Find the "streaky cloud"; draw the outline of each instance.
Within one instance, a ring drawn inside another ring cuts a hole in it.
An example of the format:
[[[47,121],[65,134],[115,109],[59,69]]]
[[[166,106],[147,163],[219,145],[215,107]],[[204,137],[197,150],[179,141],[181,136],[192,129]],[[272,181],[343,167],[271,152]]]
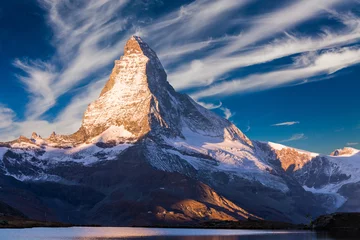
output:
[[[224,115],[225,118],[229,120],[229,119],[235,115],[235,113],[233,113],[230,109],[225,107],[224,107],[219,108],[223,111]]]
[[[123,10],[133,1],[91,0],[82,2],[81,8],[73,7],[70,0],[59,1],[39,0],[40,4],[47,13],[47,22],[54,34],[51,43],[57,52],[48,60],[30,59],[16,59],[13,64],[25,73],[18,75],[19,80],[24,84],[29,95],[29,99],[24,120],[11,129],[17,129],[15,135],[27,132],[26,125],[37,128],[36,122],[40,122],[51,127],[55,126],[58,132],[68,132],[80,124],[80,118],[73,116],[69,118],[73,124],[65,123],[65,111],[71,116],[69,109],[74,109],[81,104],[75,100],[83,95],[78,93],[51,122],[44,120],[44,114],[55,106],[59,97],[83,84],[85,80],[92,82],[97,81],[96,73],[108,66],[122,53],[122,46],[127,38],[135,33],[145,38],[158,53],[165,66],[174,64],[177,68],[169,69],[168,79],[177,90],[189,90],[201,86],[206,88],[194,93],[193,97],[220,96],[238,93],[259,91],[279,87],[306,83],[310,81],[288,79],[272,82],[265,77],[282,76],[281,70],[259,75],[261,82],[255,79],[253,83],[248,79],[231,79],[235,86],[231,94],[222,88],[228,81],[224,76],[237,69],[267,62],[296,54],[304,54],[294,62],[293,68],[282,68],[283,74],[301,75],[299,69],[313,73],[308,77],[313,77],[319,74],[331,74],[342,68],[338,66],[322,71],[317,71],[303,63],[308,59],[312,65],[321,54],[319,50],[335,51],[360,39],[360,19],[352,13],[345,14],[336,12],[333,8],[344,2],[339,0],[301,1],[294,1],[267,14],[260,14],[248,21],[246,30],[238,34],[229,35],[227,30],[236,26],[231,22],[237,11],[253,1],[249,0],[234,1],[226,0],[213,1],[207,0],[197,0],[144,24],[136,21],[141,18],[137,12],[127,13]],[[300,33],[288,33],[294,27],[324,13],[329,14],[342,23],[343,27],[337,30],[320,29],[316,35],[304,35]],[[86,94],[90,97],[83,99],[84,104],[89,104],[99,90],[90,88]],[[218,93],[212,89],[214,82],[219,82],[223,92]],[[206,107],[214,109],[223,107],[221,105],[204,103]],[[200,57],[193,53],[206,49],[205,53]],[[269,39],[266,44],[253,45],[265,39]],[[305,52],[315,52],[313,59]],[[237,80],[241,80],[244,88],[238,86]],[[183,61],[184,56],[191,61]],[[216,32],[216,37],[211,36]],[[223,27],[219,28],[220,23]]]
[[[289,126],[301,123],[298,121],[288,121],[290,122],[285,122],[273,124],[270,126]]]
[[[349,14],[346,18],[340,19],[346,27],[339,31],[332,32],[326,29],[321,30],[316,36],[309,36],[297,35],[284,32],[284,36],[273,40],[269,44],[261,45],[248,52],[244,53],[233,54],[230,56],[218,56],[210,55],[194,60],[188,64],[182,64],[176,69],[170,72],[169,78],[173,85],[178,89],[186,89],[199,86],[205,86],[221,80],[221,76],[233,70],[258,64],[269,62],[278,59],[296,54],[340,47],[356,42],[360,39],[360,18]],[[222,50],[218,49],[215,53]]]
[[[279,141],[282,143],[290,142],[295,141],[307,139],[307,138],[304,133],[298,133],[300,134],[295,134],[290,137],[290,138],[283,140]]]
[[[306,54],[301,57],[307,60],[302,60],[308,64],[299,67],[298,61],[292,66],[281,70],[260,74],[251,75],[244,78],[220,83],[199,91],[191,95],[194,99],[199,99],[211,96],[226,96],[248,92],[262,91],[274,88],[277,88],[300,82],[306,83],[317,80],[316,79],[305,81],[302,80],[322,75],[327,75],[332,74],[340,70],[360,63],[360,48],[352,47],[354,48],[344,48],[328,50],[322,53],[317,53],[315,56],[311,54]]]
[[[208,109],[216,109],[221,107],[222,106],[222,102],[217,103],[219,104],[207,103],[198,101],[197,103],[204,107]]]
[[[4,105],[0,104],[0,132],[1,130],[2,129],[7,128],[11,126],[14,120],[15,114],[13,110],[9,108]]]

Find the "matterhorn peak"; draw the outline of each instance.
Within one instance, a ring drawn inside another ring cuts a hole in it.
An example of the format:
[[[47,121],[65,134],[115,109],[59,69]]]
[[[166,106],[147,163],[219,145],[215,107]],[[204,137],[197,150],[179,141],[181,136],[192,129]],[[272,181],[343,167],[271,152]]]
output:
[[[166,120],[160,116],[159,112],[163,105],[171,106],[169,94],[174,94],[175,92],[167,81],[167,76],[158,58],[153,50],[137,36],[132,36],[125,45],[124,54],[120,59],[115,61],[115,65],[108,81],[102,91],[99,98],[89,106],[84,115],[81,130],[82,134],[85,134],[87,139],[97,136],[101,134],[111,127],[118,127],[115,141],[131,141],[139,139],[150,131],[152,124],[167,126]],[[153,119],[157,119],[158,123],[154,123]],[[123,136],[121,132],[125,133]]]
[[[124,55],[137,54],[142,54],[146,55],[147,52],[151,51],[149,46],[144,42],[143,41],[140,37],[133,35],[127,42],[124,48]]]
[[[152,86],[154,91],[156,87],[158,88],[157,84],[169,85],[166,80],[167,78],[165,71],[158,58],[156,54],[140,37],[136,36],[132,36],[125,45],[124,50],[124,54],[119,60],[115,60],[115,64],[109,79],[105,86],[101,92],[100,96],[104,95],[107,92],[114,87],[116,82],[121,83],[117,85],[119,92],[128,85],[133,85],[128,87],[140,87],[140,81],[135,81],[143,78],[142,85]],[[153,76],[144,78],[144,76],[148,76],[150,73]],[[138,84],[137,86],[134,84]]]
[[[82,125],[76,133],[69,135],[59,135],[54,132],[46,139],[41,139],[35,132],[32,137],[36,142],[46,143],[56,147],[70,147],[85,143],[98,143],[98,142],[115,144],[128,143],[133,143],[146,138],[162,141],[169,138],[178,138],[185,139],[188,133],[198,134],[209,137],[215,137],[223,139],[240,140],[248,145],[252,145],[251,141],[229,121],[202,107],[188,96],[176,92],[167,80],[167,75],[156,53],[138,36],[132,36],[127,42],[124,48],[124,55],[116,60],[111,74],[99,97],[89,105],[83,116]]]
[[[166,73],[155,52],[138,36],[132,36],[127,42],[124,48],[124,54],[120,59],[115,61],[115,65],[109,78],[98,99],[89,105],[84,115],[80,130],[73,135],[80,141],[95,142],[99,141],[125,142],[133,142],[148,136],[157,138],[161,136],[184,138],[183,129],[191,129],[191,131],[205,133],[212,136],[216,136],[245,139],[250,142],[234,125],[199,105],[186,95],[177,93],[168,82]]]

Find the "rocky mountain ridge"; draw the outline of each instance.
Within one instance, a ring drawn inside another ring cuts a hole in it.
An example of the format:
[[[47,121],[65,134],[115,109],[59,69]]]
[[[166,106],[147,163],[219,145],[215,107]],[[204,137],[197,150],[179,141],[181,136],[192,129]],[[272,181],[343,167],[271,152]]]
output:
[[[159,223],[174,224],[187,224],[198,221],[217,220],[266,219],[293,222],[305,222],[309,213],[315,216],[340,207],[330,202],[332,196],[309,191],[311,179],[303,169],[308,169],[323,156],[270,143],[251,141],[231,122],[200,106],[187,95],[178,93],[168,83],[166,73],[154,51],[140,37],[132,36],[124,47],[124,56],[117,60],[111,74],[98,99],[89,105],[84,115],[81,127],[76,133],[69,135],[51,134],[50,138],[43,138],[34,133],[30,139],[23,137],[11,142],[0,144],[0,200],[13,205],[32,218],[43,220],[43,211],[51,220],[83,224],[120,225],[150,225]],[[28,206],[24,206],[22,196],[27,196]],[[324,205],[318,200],[326,197],[328,205]],[[334,181],[343,180],[342,173]]]

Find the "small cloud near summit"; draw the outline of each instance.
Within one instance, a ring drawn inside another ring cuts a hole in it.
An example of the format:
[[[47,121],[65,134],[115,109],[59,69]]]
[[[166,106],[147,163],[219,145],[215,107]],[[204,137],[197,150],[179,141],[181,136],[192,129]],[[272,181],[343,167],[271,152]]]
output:
[[[289,139],[287,139],[280,141],[282,143],[294,141],[307,139],[307,138],[304,133],[298,133],[300,134],[296,134],[292,135]]]
[[[301,123],[298,121],[290,121],[288,122],[277,123],[272,125],[270,126],[289,126]]]
[[[245,132],[249,132],[251,129],[250,123],[248,121],[248,124],[245,130],[243,131]]]
[[[349,142],[345,145],[350,146],[355,146],[359,144],[358,142]]]
[[[222,110],[225,116],[225,118],[229,120],[229,119],[235,115],[235,113],[231,112],[231,110],[227,108],[223,107],[219,108]]]
[[[206,108],[211,110],[214,109],[220,108],[222,106],[222,102],[219,102],[219,104],[208,103],[197,101],[197,103]]]

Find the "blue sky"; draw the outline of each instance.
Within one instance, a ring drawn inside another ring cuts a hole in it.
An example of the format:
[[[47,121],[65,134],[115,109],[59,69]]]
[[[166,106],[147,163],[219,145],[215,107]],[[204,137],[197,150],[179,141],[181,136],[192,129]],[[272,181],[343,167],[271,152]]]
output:
[[[360,81],[360,0],[286,0],[278,1],[256,0],[243,0],[155,1],[137,0],[133,1],[91,0],[85,1],[15,0],[0,2],[0,140],[4,141],[16,138],[20,135],[30,136],[34,130],[46,138],[53,131],[65,134],[75,132],[80,125],[83,112],[91,101],[96,99],[112,68],[114,60],[121,56],[125,42],[133,34],[139,35],[156,51],[168,74],[168,80],[177,90],[188,94],[201,104],[228,118],[252,139],[277,142],[287,145],[322,153],[327,153],[344,146],[360,147]]]

